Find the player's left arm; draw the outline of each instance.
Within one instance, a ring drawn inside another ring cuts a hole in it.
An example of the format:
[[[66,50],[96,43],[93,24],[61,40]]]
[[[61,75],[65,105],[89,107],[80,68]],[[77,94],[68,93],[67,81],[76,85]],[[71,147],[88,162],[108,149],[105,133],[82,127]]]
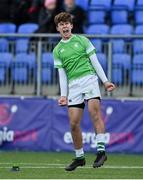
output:
[[[115,89],[115,85],[108,80],[102,67],[99,62],[95,52],[95,48],[89,39],[83,36],[81,36],[83,43],[85,47],[86,52],[97,74],[103,83],[105,87],[105,88],[107,91],[111,91]]]
[[[100,78],[104,85],[106,90],[109,91],[109,92],[114,90],[115,89],[115,85],[107,79],[107,76],[106,76],[104,71],[100,63],[99,62],[97,57],[95,53],[94,53],[89,57],[91,62],[91,63],[96,71],[97,74],[99,78]]]

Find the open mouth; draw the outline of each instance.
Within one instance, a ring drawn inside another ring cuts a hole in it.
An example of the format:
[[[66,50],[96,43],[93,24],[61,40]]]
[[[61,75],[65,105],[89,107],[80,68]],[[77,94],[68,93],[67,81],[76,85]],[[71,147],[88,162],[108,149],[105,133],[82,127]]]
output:
[[[67,29],[62,31],[64,32],[62,33],[66,34],[69,33],[69,30]]]

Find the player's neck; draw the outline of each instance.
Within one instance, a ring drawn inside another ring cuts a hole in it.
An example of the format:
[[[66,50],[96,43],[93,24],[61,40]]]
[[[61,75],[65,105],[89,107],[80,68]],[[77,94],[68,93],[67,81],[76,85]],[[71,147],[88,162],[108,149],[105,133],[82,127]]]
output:
[[[72,34],[70,34],[70,35],[66,37],[67,36],[64,36],[61,38],[65,41],[69,40],[72,36]]]

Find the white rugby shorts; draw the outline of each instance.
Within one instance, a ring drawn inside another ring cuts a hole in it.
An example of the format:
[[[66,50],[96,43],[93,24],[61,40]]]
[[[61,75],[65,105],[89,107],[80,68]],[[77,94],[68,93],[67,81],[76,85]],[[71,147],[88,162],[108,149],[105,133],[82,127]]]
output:
[[[70,81],[68,87],[69,88],[68,97],[68,104],[69,106],[72,105],[80,104],[84,102],[84,100],[87,100],[92,98],[101,97],[101,95],[99,87],[98,78],[96,75],[89,75],[85,76],[75,80]]]

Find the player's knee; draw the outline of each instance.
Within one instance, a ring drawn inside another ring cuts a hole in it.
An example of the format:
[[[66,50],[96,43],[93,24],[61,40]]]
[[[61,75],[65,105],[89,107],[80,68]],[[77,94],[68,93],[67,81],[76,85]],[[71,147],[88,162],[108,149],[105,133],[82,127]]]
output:
[[[98,114],[99,113],[95,111],[97,110],[89,110],[89,113],[92,120],[97,122],[99,119]]]
[[[80,125],[76,122],[72,122],[70,123],[71,131],[74,131],[78,130],[79,126]]]

